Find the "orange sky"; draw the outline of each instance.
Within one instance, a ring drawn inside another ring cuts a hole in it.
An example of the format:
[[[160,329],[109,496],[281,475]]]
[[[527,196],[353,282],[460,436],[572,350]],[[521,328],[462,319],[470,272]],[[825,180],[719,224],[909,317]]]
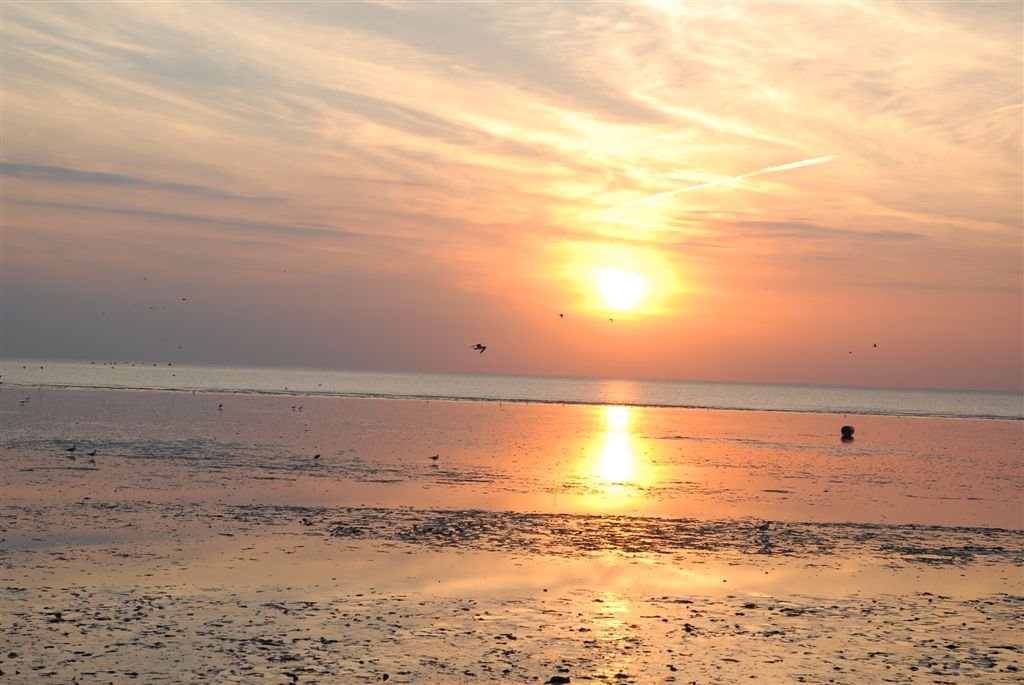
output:
[[[1022,235],[1022,7],[1020,3],[649,3],[3,3],[2,16],[0,340],[3,356],[229,363],[319,367],[1022,390],[1024,380],[1024,239]]]

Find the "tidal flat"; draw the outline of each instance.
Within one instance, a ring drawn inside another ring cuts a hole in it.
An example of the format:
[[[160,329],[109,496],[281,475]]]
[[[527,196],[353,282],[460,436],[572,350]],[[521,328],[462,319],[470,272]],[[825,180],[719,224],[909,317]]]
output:
[[[135,391],[5,388],[0,395],[3,422],[0,517],[0,667],[5,682],[471,683],[475,682],[894,683],[1019,682],[1024,664],[1024,541],[1021,421],[858,416],[856,440],[843,444],[837,430],[849,417],[823,414]]]

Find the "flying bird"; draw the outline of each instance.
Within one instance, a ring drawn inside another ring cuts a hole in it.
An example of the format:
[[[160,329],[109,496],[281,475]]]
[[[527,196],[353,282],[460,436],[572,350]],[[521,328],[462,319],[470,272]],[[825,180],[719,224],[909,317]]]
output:
[[[473,345],[471,349],[478,350],[481,355],[487,348],[486,346],[481,343],[476,343],[478,344]]]

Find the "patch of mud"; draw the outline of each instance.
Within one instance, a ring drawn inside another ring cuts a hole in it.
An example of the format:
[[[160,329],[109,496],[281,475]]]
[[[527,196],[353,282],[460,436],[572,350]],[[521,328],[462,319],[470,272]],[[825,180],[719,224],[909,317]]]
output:
[[[967,601],[927,593],[820,601],[804,597],[729,596],[717,599],[688,596],[649,596],[582,590],[556,594],[537,592],[498,600],[471,596],[456,598],[361,592],[321,601],[298,601],[278,598],[283,588],[269,588],[250,595],[185,591],[179,588],[43,588],[38,595],[7,586],[2,614],[6,645],[0,663],[5,682],[163,682],[396,683],[556,682],[629,683],[665,682],[698,683],[749,681],[751,674],[769,682],[847,683],[886,682],[956,682],[1017,683],[1024,664],[1021,647],[1008,628],[1024,619],[1022,598],[997,594]]]
[[[916,526],[895,526],[785,522],[775,523],[745,519],[703,520],[618,516],[536,514],[513,512],[363,508],[309,510],[305,520],[328,531],[332,537],[389,540],[437,547],[462,547],[494,551],[511,550],[537,554],[575,555],[605,552],[668,555],[687,551],[732,552],[800,557],[824,555],[890,557],[920,561],[933,557],[945,563],[1001,563],[1024,564],[1024,531]],[[240,513],[253,510],[239,506]],[[239,513],[242,518],[254,514]]]

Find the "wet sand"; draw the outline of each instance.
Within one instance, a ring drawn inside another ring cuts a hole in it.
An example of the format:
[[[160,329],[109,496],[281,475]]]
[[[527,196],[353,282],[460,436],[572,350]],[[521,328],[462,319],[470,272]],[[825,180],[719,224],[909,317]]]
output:
[[[773,413],[115,391],[5,389],[0,396],[3,415],[0,665],[5,682],[530,682],[644,682],[715,683],[1019,682],[1024,662],[1024,525],[1022,509],[1022,422],[856,417],[857,440],[838,441],[842,416]]]

